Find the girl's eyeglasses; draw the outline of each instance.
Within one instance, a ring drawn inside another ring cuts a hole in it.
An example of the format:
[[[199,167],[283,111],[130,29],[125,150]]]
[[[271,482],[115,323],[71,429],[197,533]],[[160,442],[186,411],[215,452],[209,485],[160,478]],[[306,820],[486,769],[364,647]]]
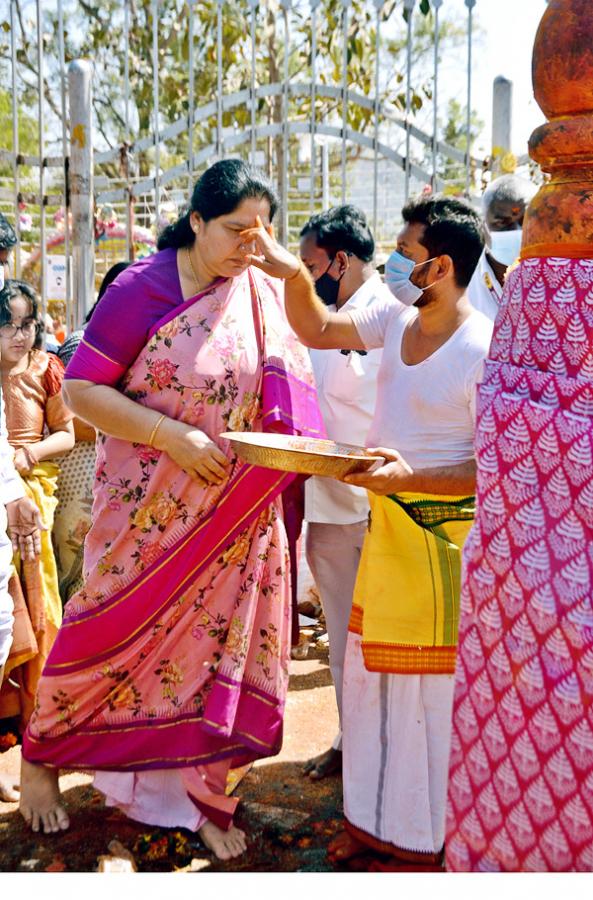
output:
[[[7,323],[0,326],[0,336],[7,338],[11,338],[15,336],[20,329],[25,337],[30,337],[36,332],[36,322],[33,320],[29,320],[19,325],[12,323]]]

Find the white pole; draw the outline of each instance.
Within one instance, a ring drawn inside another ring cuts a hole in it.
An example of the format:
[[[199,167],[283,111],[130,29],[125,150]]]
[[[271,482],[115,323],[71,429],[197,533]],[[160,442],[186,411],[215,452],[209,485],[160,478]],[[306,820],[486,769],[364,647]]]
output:
[[[495,153],[507,152],[511,151],[512,133],[512,97],[513,85],[511,80],[499,75],[493,82],[493,107],[492,130],[492,153],[493,159]],[[493,171],[500,171],[500,154],[494,161]]]
[[[68,77],[71,133],[70,138],[71,153],[70,166],[70,191],[72,214],[73,273],[73,296],[75,312],[75,327],[79,327],[94,301],[94,271],[95,265],[93,215],[93,156],[92,131],[92,64],[85,60],[73,60],[68,67]]]

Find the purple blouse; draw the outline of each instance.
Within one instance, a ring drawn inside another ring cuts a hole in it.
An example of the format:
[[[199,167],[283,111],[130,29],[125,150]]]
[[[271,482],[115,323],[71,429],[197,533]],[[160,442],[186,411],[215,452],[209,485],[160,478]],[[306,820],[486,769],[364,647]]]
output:
[[[107,289],[85,331],[84,336],[67,368],[65,378],[70,379],[80,379],[106,385],[115,386],[145,346],[155,325],[184,303],[177,267],[177,252],[175,248],[168,248],[138,261],[123,271]]]

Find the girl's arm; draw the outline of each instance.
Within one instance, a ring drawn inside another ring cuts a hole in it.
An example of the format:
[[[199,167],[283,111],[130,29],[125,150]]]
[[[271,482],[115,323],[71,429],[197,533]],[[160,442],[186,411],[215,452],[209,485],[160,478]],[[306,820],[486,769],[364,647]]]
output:
[[[53,457],[65,454],[73,448],[75,441],[72,421],[50,428],[50,435],[39,442],[28,446],[28,449],[37,463]]]
[[[66,453],[71,450],[75,443],[73,422],[67,422],[54,428],[48,437],[36,443],[19,448],[15,451],[14,464],[19,474],[26,475],[40,462]]]

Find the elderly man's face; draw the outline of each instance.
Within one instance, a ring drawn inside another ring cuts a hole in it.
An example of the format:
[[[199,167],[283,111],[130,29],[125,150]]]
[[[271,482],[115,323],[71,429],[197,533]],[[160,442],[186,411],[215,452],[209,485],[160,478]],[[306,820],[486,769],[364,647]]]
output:
[[[508,231],[521,229],[525,213],[525,205],[524,201],[498,201],[494,200],[491,204],[486,214],[486,222],[490,231]]]

